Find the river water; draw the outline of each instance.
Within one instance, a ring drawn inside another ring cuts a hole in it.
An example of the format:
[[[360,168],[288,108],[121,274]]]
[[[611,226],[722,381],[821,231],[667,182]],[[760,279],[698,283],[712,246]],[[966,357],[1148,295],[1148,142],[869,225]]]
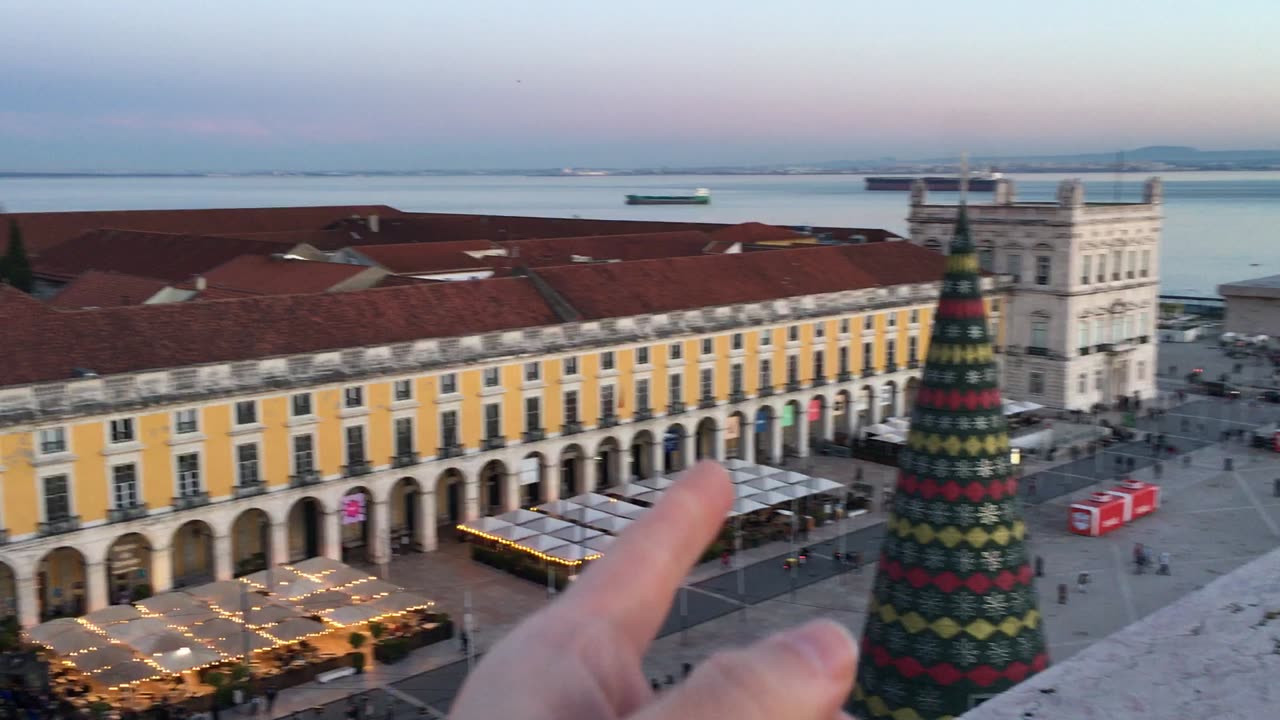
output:
[[[0,178],[0,204],[10,211],[44,211],[190,208],[348,204],[385,204],[410,211],[724,222],[758,221],[777,224],[879,227],[906,234],[907,192],[866,192],[862,176],[838,176],[449,177],[314,177],[286,176],[155,178],[140,177]],[[1273,244],[1280,239],[1280,172],[1196,172],[1165,175],[1165,220],[1161,265],[1163,294],[1212,294],[1219,283],[1280,273],[1280,253]],[[1112,174],[1084,175],[1087,200],[1140,200],[1143,175],[1129,174],[1119,184]],[[625,206],[624,193],[689,192],[701,186],[713,190],[713,202],[706,206]],[[1020,200],[1051,200],[1063,174],[1014,175]],[[954,193],[934,193],[933,202],[956,197]],[[991,195],[978,193],[970,201],[985,202]]]

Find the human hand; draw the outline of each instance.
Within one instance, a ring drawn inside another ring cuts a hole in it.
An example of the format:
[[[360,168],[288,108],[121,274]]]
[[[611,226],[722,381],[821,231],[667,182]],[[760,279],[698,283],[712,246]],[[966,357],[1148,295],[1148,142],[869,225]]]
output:
[[[793,720],[830,720],[847,717],[840,709],[851,691],[857,659],[856,646],[847,628],[824,619],[775,635],[745,648],[718,652],[700,664],[687,680],[658,696],[653,693],[642,669],[642,659],[669,611],[675,591],[722,526],[734,496],[726,471],[716,463],[701,462],[671,487],[658,504],[624,532],[603,559],[595,561],[561,597],[527,619],[494,646],[464,684],[449,716],[454,720],[594,720],[603,718],[742,720],[786,718]]]

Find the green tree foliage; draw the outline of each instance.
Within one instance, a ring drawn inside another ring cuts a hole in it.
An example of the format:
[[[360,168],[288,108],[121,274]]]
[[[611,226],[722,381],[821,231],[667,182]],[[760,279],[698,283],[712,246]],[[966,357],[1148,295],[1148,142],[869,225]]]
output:
[[[7,283],[24,292],[30,293],[33,285],[33,278],[31,266],[24,247],[20,228],[15,220],[10,220],[9,239],[5,254],[0,257],[0,280]]]

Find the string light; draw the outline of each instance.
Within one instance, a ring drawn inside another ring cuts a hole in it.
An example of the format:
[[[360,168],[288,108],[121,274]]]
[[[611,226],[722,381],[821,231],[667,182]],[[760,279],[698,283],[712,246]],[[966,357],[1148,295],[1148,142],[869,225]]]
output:
[[[457,530],[485,539],[533,556],[545,561],[555,563],[569,567],[576,567],[593,560],[603,557],[603,553],[593,552],[579,560],[568,560],[523,546],[518,544],[518,541],[513,541],[460,524],[456,526]]]

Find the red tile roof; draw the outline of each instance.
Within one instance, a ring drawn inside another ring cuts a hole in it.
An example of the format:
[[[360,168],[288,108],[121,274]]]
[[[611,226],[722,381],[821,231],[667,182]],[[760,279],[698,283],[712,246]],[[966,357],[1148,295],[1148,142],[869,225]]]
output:
[[[216,235],[234,233],[288,231],[302,229],[321,229],[343,218],[372,215],[391,217],[402,215],[401,211],[386,205],[339,206],[157,210],[9,213],[6,218],[15,219],[21,228],[28,251],[33,255],[92,230],[104,228],[120,228],[157,232]]]
[[[113,272],[92,270],[82,274],[60,290],[48,303],[54,307],[68,309],[96,307],[111,307],[142,304],[168,285],[167,281]]]
[[[0,318],[11,315],[18,320],[5,323],[7,352],[0,354],[0,386],[70,379],[74,368],[87,368],[102,374],[158,369],[410,341],[423,338],[448,337],[554,324],[557,318],[527,278],[514,278],[470,282],[434,283],[343,293],[265,296],[231,300],[161,304],[91,310],[22,312],[23,301],[0,301]]]
[[[32,264],[37,275],[70,278],[92,269],[174,281],[181,281],[211,269],[241,255],[269,255],[287,250],[288,246],[279,243],[256,240],[123,230],[103,229],[88,232],[44,251]]]
[[[536,271],[587,319],[594,319],[754,302],[800,295],[828,293],[886,285],[936,281],[942,276],[943,256],[901,241],[883,244],[826,246],[774,250],[769,252],[677,258],[663,260],[543,268]]]
[[[712,237],[718,241],[746,243],[809,238],[809,235],[786,228],[755,222],[748,222],[722,228],[711,233]]]
[[[209,286],[262,294],[297,294],[326,292],[362,273],[379,272],[363,266],[306,260],[281,259],[262,255],[242,255],[204,273],[203,277]]]
[[[533,267],[544,267],[578,262],[575,257],[592,259],[597,261],[610,260],[626,261],[700,255],[713,242],[707,233],[696,231],[673,232],[528,239],[502,242],[498,244],[507,250],[508,256],[515,264]]]
[[[495,244],[487,240],[466,240],[443,242],[423,242],[358,246],[354,249],[367,258],[390,272],[403,275],[439,273],[487,269],[489,265],[485,261],[465,254],[471,252],[499,249]]]
[[[304,243],[321,250],[329,252],[339,250],[359,241],[352,234],[346,231],[329,229],[298,229],[285,231],[259,232],[218,233],[216,237],[226,237],[275,242],[291,246]]]

